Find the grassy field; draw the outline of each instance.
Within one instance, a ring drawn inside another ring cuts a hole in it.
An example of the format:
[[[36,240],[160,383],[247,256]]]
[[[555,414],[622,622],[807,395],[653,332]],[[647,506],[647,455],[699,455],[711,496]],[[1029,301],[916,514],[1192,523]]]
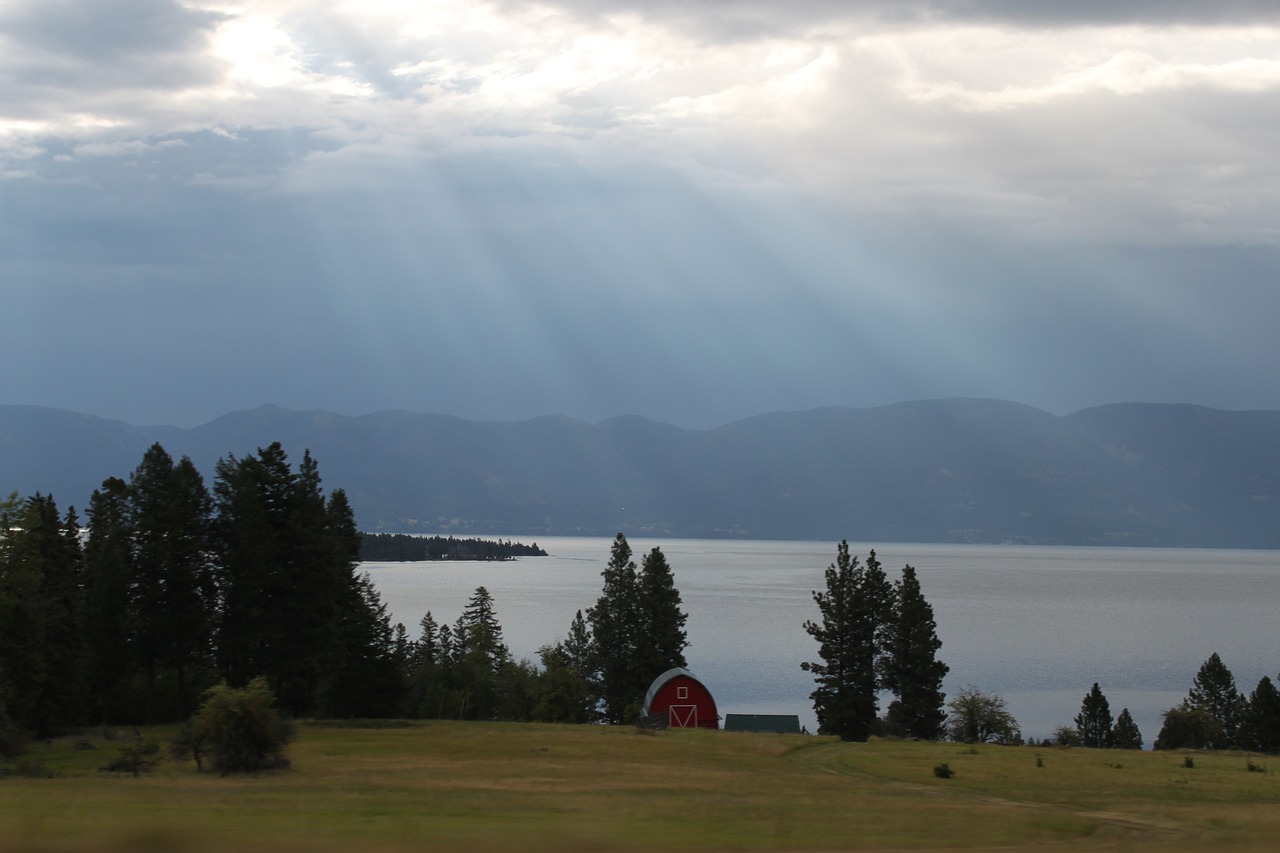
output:
[[[56,774],[51,778],[0,778],[0,851],[409,850],[789,850],[1042,849],[1052,845],[1077,850],[1275,850],[1280,843],[1280,775],[1248,771],[1265,760],[1240,754],[1196,754],[1190,769],[1183,754],[876,741],[853,745],[826,738],[682,731],[643,735],[624,728],[440,722],[377,729],[302,724],[290,752],[294,769],[237,778],[195,773],[194,766],[167,761],[142,779],[97,771],[115,756],[118,743],[92,738],[92,750],[72,737],[35,745],[25,758]],[[153,729],[143,735],[166,743],[173,730]],[[945,762],[956,776],[937,779],[933,768]]]

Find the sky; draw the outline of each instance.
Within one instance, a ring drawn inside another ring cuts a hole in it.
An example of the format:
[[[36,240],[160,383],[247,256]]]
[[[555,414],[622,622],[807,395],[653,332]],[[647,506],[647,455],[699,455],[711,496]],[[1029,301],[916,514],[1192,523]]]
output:
[[[918,0],[553,0],[549,2],[353,1],[0,0],[0,403],[50,406],[143,424],[193,425],[266,403],[354,415],[395,408],[496,421],[559,414],[594,422],[628,413],[699,430],[764,412],[960,396],[1009,399],[1059,414],[1117,401],[1185,402],[1227,409],[1280,409],[1280,5],[1271,0]]]

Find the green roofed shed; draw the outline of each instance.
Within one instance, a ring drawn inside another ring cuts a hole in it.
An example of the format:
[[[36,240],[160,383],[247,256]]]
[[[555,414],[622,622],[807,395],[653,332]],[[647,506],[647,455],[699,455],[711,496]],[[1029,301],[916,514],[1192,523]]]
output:
[[[800,734],[801,730],[798,715],[734,714],[727,714],[725,718],[724,730],[728,732],[732,731],[789,734]]]

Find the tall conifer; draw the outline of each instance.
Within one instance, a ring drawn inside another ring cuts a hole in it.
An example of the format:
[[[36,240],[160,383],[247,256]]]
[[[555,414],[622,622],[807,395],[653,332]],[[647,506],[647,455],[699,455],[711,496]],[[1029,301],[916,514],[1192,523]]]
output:
[[[950,668],[936,657],[942,645],[937,635],[933,609],[924,598],[914,567],[905,565],[901,579],[894,584],[883,664],[883,688],[896,694],[887,711],[886,721],[889,731],[899,736],[931,740],[942,738],[946,716],[942,683]]]
[[[821,734],[835,734],[845,740],[866,740],[877,718],[878,708],[877,691],[880,685],[878,659],[889,589],[872,551],[866,567],[861,566],[857,557],[850,555],[847,540],[838,545],[836,561],[825,571],[826,589],[811,593],[821,615],[820,622],[806,621],[803,628],[818,642],[821,662],[804,662],[802,668],[812,673],[817,686],[811,695]]]

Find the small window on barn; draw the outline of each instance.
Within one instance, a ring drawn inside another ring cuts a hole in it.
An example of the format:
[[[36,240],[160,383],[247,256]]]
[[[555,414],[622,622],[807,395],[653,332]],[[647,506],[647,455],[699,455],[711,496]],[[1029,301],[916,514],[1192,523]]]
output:
[[[688,686],[677,686],[677,699],[688,699]]]

